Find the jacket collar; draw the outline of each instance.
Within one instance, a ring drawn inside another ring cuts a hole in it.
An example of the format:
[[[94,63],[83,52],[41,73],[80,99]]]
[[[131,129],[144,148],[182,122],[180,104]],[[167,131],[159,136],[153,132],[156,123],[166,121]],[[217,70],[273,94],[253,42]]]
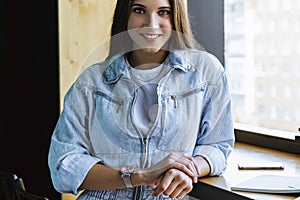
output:
[[[104,82],[108,84],[116,83],[126,72],[126,63],[124,54],[117,54],[108,60],[106,70],[105,68],[104,75]],[[194,68],[191,63],[191,54],[186,50],[176,50],[170,52],[169,55],[166,60],[167,64],[172,68],[182,70],[184,73],[192,70],[193,72]]]

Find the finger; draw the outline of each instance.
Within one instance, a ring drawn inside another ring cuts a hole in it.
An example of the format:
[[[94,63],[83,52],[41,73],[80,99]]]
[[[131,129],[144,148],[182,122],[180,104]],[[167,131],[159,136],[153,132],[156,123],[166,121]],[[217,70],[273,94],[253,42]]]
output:
[[[155,183],[155,184],[152,188],[153,191],[157,189],[157,188],[160,184],[164,176],[163,175],[159,177]]]
[[[197,162],[196,163],[196,159],[193,157],[190,158],[192,159],[194,164],[197,171],[197,175],[200,176],[201,174],[201,169]]]
[[[173,183],[174,187],[170,187],[173,185],[169,185],[171,186],[163,193],[167,196],[172,197],[170,198],[175,198],[181,194],[185,189],[185,185],[183,184],[178,184],[180,185],[174,184]]]
[[[192,177],[196,176],[195,170],[193,168],[189,163],[182,160],[180,161],[174,162],[172,165],[171,164],[169,169],[175,169],[179,170],[183,172],[189,176]]]
[[[176,198],[181,199],[185,197],[185,195],[187,195],[192,189],[185,188],[185,189],[180,192],[176,197],[173,198]]]
[[[157,197],[162,194],[167,190],[169,186],[172,182],[174,178],[173,172],[171,172],[175,170],[169,170],[163,177],[159,184],[154,191],[152,195],[153,197]]]
[[[154,197],[161,195],[162,193],[173,198],[174,198],[180,194],[185,194],[187,193],[182,193],[182,190],[189,191],[191,190],[192,186],[192,181],[190,177],[183,172],[175,169],[170,169],[165,175],[161,182],[161,183],[154,192],[153,195]]]
[[[192,157],[186,157],[186,159],[190,160],[193,164],[194,170],[195,168],[196,173],[194,177],[192,177],[194,183],[197,183],[198,181],[198,179],[201,175],[201,169],[197,162],[195,161],[197,160]]]
[[[182,166],[178,169],[184,172],[191,177],[192,177],[194,183],[197,183],[198,179],[198,170],[197,165],[192,157],[183,156],[176,161],[182,165]]]
[[[175,198],[179,196],[183,196],[189,192],[191,191],[192,187],[193,187],[191,178],[182,172],[177,170],[173,170],[174,176],[173,180],[170,184],[168,188],[163,192],[166,196],[168,196],[172,198]]]
[[[199,167],[196,161],[193,157],[183,156],[190,161],[191,163],[192,161],[193,168],[194,168],[197,175],[198,177],[201,173],[200,165]]]
[[[147,171],[149,175],[151,180],[155,180],[156,179],[170,169],[177,169],[183,172],[192,178],[193,177],[194,182],[197,182],[198,178],[198,174],[196,169],[195,169],[193,160],[191,158],[177,155],[178,154],[170,153],[169,155],[158,163],[146,170]]]
[[[193,186],[191,178],[187,176],[187,175],[180,171],[179,171],[178,175],[175,177],[174,184],[177,180],[177,186],[172,192],[169,196],[172,198],[176,198],[185,196],[186,194],[192,190]]]

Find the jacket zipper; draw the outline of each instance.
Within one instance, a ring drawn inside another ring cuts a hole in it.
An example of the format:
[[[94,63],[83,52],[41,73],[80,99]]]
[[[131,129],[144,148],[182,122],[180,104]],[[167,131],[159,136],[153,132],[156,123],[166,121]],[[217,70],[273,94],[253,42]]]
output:
[[[142,135],[133,122],[133,125],[136,130],[140,135],[141,136],[144,149],[144,160],[143,158],[144,162],[142,164],[143,167],[145,167],[147,155],[147,151],[148,145],[147,138],[143,137],[142,136]],[[136,189],[137,191],[135,196],[135,200],[140,200],[141,198],[141,193],[142,187],[140,186],[139,185]],[[133,110],[132,110],[134,105],[136,101],[136,95],[137,97],[136,93],[134,99],[132,106],[131,107],[131,120],[132,118],[132,114]],[[168,76],[169,76],[169,75],[174,69],[173,67],[160,81],[160,82]],[[135,91],[137,92],[136,89]]]
[[[148,145],[147,138],[143,137],[145,138],[142,138],[143,147],[144,149],[143,154],[144,152],[144,157],[143,161],[145,162],[142,163],[144,167],[145,167],[145,166],[147,159],[147,149]],[[140,200],[141,198],[141,194],[142,186],[139,186],[137,187],[136,200]]]
[[[178,106],[178,99],[184,98],[189,96],[193,94],[199,93],[199,92],[204,90],[202,89],[197,89],[192,91],[191,91],[181,95],[171,95],[171,98],[174,102],[174,108],[177,108]]]
[[[144,148],[144,163],[142,163],[144,167],[145,167],[147,155],[147,151],[148,145],[147,138],[143,137],[142,140],[142,141]],[[142,190],[141,186],[138,186],[137,189],[136,200],[140,200],[141,198],[141,190]],[[160,82],[168,76],[174,69],[172,68],[160,81]],[[137,131],[139,132],[138,129]]]
[[[147,148],[147,138],[144,138],[138,129],[135,125],[133,121],[132,119],[132,121],[133,126],[139,135],[142,139],[143,146],[144,150],[145,151],[141,152],[142,154],[144,152],[144,157],[142,162],[141,160],[141,166],[144,166],[146,161],[145,158],[146,160]],[[136,194],[134,198],[136,200],[140,200],[141,198],[141,192],[142,188],[141,186],[137,186],[136,190]],[[136,102],[137,92],[137,90],[135,90],[135,94],[132,105],[131,106],[131,112],[130,110],[131,120],[132,118],[133,119],[132,112],[133,112],[133,108]]]

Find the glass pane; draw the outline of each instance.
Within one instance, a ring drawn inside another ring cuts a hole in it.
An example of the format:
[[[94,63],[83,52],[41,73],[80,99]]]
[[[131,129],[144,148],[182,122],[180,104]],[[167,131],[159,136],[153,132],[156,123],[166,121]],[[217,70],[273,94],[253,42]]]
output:
[[[225,65],[227,73],[231,83],[235,122],[243,124],[252,125],[261,127],[287,131],[297,132],[300,122],[300,33],[300,0],[225,0]]]

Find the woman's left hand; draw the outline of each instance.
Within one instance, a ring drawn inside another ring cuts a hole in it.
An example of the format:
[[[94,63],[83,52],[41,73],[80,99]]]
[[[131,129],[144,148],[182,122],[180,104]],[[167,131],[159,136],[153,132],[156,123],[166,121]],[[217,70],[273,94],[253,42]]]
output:
[[[165,174],[161,176],[157,183],[153,188],[153,197],[156,197],[162,194],[163,194],[172,198],[182,198],[191,191],[193,187],[193,183],[192,178],[181,171],[176,169],[169,169]]]

